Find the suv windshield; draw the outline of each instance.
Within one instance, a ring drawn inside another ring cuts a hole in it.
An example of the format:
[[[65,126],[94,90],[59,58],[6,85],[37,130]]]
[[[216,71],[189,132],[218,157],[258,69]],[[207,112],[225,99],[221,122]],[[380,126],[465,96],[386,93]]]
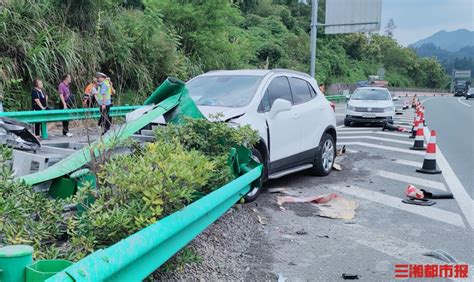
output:
[[[351,99],[356,100],[391,100],[391,98],[390,94],[387,90],[381,89],[357,89],[351,97]]]
[[[249,75],[217,75],[215,76],[206,76],[198,77],[187,83],[187,87],[192,98],[197,105],[203,106],[238,107],[243,107],[249,104],[254,96],[262,78],[262,76]]]

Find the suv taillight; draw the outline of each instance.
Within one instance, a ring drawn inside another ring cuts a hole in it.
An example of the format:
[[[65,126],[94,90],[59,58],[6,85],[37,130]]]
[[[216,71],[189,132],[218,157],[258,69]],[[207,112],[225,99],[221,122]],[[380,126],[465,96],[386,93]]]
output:
[[[335,103],[331,101],[330,100],[330,105],[334,112],[335,112]]]

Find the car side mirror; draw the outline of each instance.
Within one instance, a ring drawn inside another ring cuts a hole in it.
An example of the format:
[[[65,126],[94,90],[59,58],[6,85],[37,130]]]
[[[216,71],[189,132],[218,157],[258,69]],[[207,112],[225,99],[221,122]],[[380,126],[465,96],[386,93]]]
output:
[[[398,96],[394,96],[393,98],[392,96],[392,101],[398,101],[399,99],[399,97]]]
[[[291,109],[291,102],[287,101],[289,100],[280,99],[276,99],[273,104],[271,108],[270,113],[271,118],[273,118],[279,113],[285,111],[290,111]]]
[[[348,101],[349,100],[351,96],[350,94],[346,94],[345,97]]]

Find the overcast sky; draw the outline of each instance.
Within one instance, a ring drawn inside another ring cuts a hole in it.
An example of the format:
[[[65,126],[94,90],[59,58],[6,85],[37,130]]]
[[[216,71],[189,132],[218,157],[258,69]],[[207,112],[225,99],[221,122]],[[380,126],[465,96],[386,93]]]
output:
[[[474,30],[474,0],[383,0],[381,33],[389,18],[393,18],[397,27],[394,33],[394,37],[403,45],[405,46],[427,37],[438,31],[443,30],[451,31],[463,28],[470,30]]]

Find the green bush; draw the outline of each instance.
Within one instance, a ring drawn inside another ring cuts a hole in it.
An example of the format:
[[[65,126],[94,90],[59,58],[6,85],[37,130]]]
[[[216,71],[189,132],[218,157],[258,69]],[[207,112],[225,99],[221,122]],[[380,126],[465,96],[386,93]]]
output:
[[[190,119],[183,125],[170,125],[157,130],[157,141],[141,147],[129,142],[112,142],[117,146],[130,146],[133,150],[132,154],[118,155],[102,159],[95,164],[99,185],[95,190],[88,186],[80,187],[78,194],[67,200],[57,200],[48,198],[44,192],[38,192],[26,185],[13,179],[10,162],[11,150],[0,145],[0,245],[25,243],[35,246],[35,257],[48,259],[63,258],[75,261],[80,259],[97,249],[109,246],[139,230],[184,207],[197,199],[232,180],[233,176],[227,162],[228,155],[231,148],[238,145],[252,146],[258,139],[258,135],[248,126],[233,128],[226,123]],[[79,214],[63,211],[64,204],[83,203],[88,195],[94,195],[95,201]],[[112,148],[101,145],[100,151]]]
[[[63,207],[65,202],[58,200],[49,199],[45,193],[32,191],[34,190],[27,185],[13,180],[10,162],[12,150],[0,145],[0,245],[19,244],[28,244],[34,246],[36,252],[34,257],[44,257],[56,253],[50,251],[52,245],[64,234],[66,223],[62,213]]]

